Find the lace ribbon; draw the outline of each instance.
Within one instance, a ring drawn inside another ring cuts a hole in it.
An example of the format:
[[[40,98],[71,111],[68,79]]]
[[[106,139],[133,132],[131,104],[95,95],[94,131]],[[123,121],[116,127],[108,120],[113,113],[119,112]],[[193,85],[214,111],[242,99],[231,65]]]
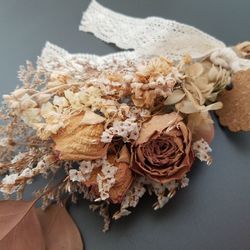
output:
[[[156,17],[149,17],[144,19],[131,17],[117,13],[102,6],[94,0],[93,0],[83,15],[79,29],[86,32],[91,32],[98,38],[108,43],[113,43],[120,48],[126,50],[123,52],[114,53],[103,56],[99,56],[87,54],[72,54],[57,46],[47,42],[40,58],[39,63],[49,70],[67,71],[76,74],[80,74],[85,64],[90,64],[99,67],[105,67],[105,65],[112,65],[116,60],[116,63],[122,63],[131,59],[135,61],[148,57],[158,55],[164,55],[173,60],[180,60],[183,56],[187,54],[191,55],[193,59],[200,60],[207,57],[215,64],[230,69],[234,72],[245,69],[250,68],[250,60],[239,58],[232,48],[228,47],[221,41],[191,26],[174,21]],[[133,51],[125,51],[129,49]]]
[[[174,60],[179,60],[186,54],[190,54],[193,59],[201,59],[210,56],[210,59],[215,63],[227,68],[231,68],[233,71],[237,71],[241,69],[250,68],[250,60],[240,59],[231,48],[227,48],[223,42],[191,26],[174,21],[156,17],[149,17],[144,19],[131,17],[117,13],[102,6],[94,0],[93,0],[87,9],[83,14],[82,20],[79,29],[86,32],[92,32],[95,36],[104,41],[109,43],[113,43],[121,49],[132,49],[140,55],[164,55]]]

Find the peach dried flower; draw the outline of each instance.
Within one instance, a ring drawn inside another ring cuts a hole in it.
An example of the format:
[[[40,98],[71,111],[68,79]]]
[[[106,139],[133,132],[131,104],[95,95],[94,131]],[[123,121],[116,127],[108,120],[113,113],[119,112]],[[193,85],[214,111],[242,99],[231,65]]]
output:
[[[79,114],[70,118],[68,125],[60,130],[57,134],[52,136],[53,141],[55,142],[54,151],[59,153],[59,158],[62,160],[92,160],[101,158],[106,155],[107,151],[108,144],[101,142],[101,135],[104,130],[104,126],[102,123],[91,125],[84,125],[86,124],[80,125],[83,118],[83,114]]]

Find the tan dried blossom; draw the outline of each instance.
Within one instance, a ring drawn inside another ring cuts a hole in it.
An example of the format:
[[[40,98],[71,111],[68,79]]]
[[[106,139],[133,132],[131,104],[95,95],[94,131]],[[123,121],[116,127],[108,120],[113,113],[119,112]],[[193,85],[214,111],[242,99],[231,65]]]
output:
[[[176,109],[180,112],[189,114],[196,112],[203,112],[211,110],[216,110],[222,108],[222,103],[216,101],[217,96],[226,86],[230,81],[230,72],[227,70],[216,66],[212,64],[208,61],[205,61],[201,63],[195,63],[185,67],[186,80],[182,83],[183,93],[185,96],[182,100],[175,105]],[[178,93],[178,96],[182,97],[181,93]],[[210,102],[215,102],[215,103],[210,104]],[[175,99],[178,101],[178,98]]]
[[[172,70],[173,64],[173,62],[164,57],[155,57],[146,62],[146,65],[142,65],[138,66],[138,69],[136,73],[140,81],[141,82],[146,83],[150,81],[150,79],[157,77],[160,75],[165,75],[165,76],[170,74]]]
[[[157,104],[157,101],[161,101],[161,98],[165,99],[167,96],[171,95],[172,91],[178,80],[180,76],[178,70],[173,66],[173,62],[169,61],[166,57],[158,57],[150,60],[146,62],[146,65],[142,65],[138,67],[138,72],[137,70],[136,75],[135,82],[131,83],[132,93],[132,100],[135,106],[140,107],[151,108]]]
[[[107,152],[108,144],[101,142],[101,135],[104,130],[104,125],[101,123],[90,125],[82,124],[82,120],[84,117],[83,113],[70,118],[66,127],[60,130],[57,134],[52,136],[52,138],[55,144],[54,150],[58,155],[61,160],[73,160],[77,161],[82,160],[92,160],[101,158],[105,156]]]

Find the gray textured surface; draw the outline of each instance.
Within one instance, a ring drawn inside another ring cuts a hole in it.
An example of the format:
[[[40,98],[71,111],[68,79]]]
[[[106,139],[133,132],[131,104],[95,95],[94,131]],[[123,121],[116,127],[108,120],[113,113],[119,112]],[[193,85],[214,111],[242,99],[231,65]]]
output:
[[[111,231],[105,234],[101,232],[102,221],[99,216],[88,210],[88,202],[83,201],[77,206],[72,206],[71,211],[85,239],[86,250],[111,250],[116,249],[145,250],[158,249],[181,250],[185,249],[196,250],[245,250],[250,249],[250,198],[249,194],[250,186],[250,134],[244,133],[234,134],[216,125],[216,136],[212,146],[214,160],[213,167],[209,168],[197,163],[193,170],[189,187],[182,191],[161,211],[154,212],[151,207],[153,202],[152,198],[145,197],[140,203],[132,215],[112,224]],[[105,54],[118,50],[114,47],[106,44],[91,35],[78,31],[78,26],[83,11],[90,1],[82,0],[0,0],[0,94],[9,93],[18,83],[16,76],[18,65],[22,64],[28,59],[35,61],[46,41],[50,41],[72,52],[84,52],[100,54]],[[250,0],[240,0],[236,1],[228,0],[209,0],[205,1],[195,0],[178,0],[174,1],[158,0],[99,0],[106,6],[129,15],[143,17],[154,15],[173,19],[193,25],[230,44],[249,39],[250,21],[249,11],[250,7]],[[33,185],[39,185],[36,181]]]

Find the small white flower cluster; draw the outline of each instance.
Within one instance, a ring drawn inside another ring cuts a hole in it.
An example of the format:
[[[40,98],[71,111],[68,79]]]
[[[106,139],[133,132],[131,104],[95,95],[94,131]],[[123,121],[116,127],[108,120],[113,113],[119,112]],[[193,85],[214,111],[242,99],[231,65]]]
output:
[[[153,206],[155,211],[161,208],[168,202],[171,197],[169,194],[175,190],[178,186],[179,185],[176,181],[172,181],[165,184],[161,184],[156,182],[150,182],[150,187],[151,187],[153,192],[157,197],[157,201]]]
[[[98,211],[100,216],[103,217],[104,221],[103,230],[101,231],[105,232],[109,229],[110,223],[111,222],[109,212],[108,204],[104,203],[100,203],[102,204],[92,204],[88,207],[93,211]]]
[[[28,152],[22,153],[24,152],[20,152],[16,155],[15,155],[11,161],[11,164],[14,164],[18,162],[19,161],[20,161],[26,157],[29,153]]]
[[[109,191],[111,187],[115,184],[115,175],[117,172],[117,167],[110,164],[108,161],[104,160],[103,160],[102,164],[102,168],[101,173],[103,174],[98,174],[97,176],[98,190],[100,194],[100,199],[98,198],[97,200],[105,200],[109,198]]]
[[[94,168],[98,168],[98,167],[102,166],[103,162],[103,160],[96,160],[94,161],[81,161],[80,163],[79,170],[75,169],[70,169],[69,172],[69,177],[72,182],[83,182],[89,179]]]
[[[189,177],[188,179],[185,175],[181,180],[180,182],[181,186],[181,188],[184,188],[188,186],[189,184]]]
[[[20,187],[17,183],[27,178],[30,180],[26,183],[30,184],[32,182],[29,178],[33,177],[33,173],[32,169],[28,168],[26,168],[19,174],[15,173],[7,175],[3,178],[1,184],[0,191],[6,194],[11,194],[17,191],[19,188]]]
[[[47,176],[48,172],[55,172],[59,167],[58,165],[54,164],[54,159],[53,155],[45,155],[41,160],[37,162],[36,166],[32,169],[31,162],[28,166],[18,173],[12,173],[8,175],[5,175],[0,184],[0,191],[6,194],[11,194],[17,191],[24,183],[29,184],[33,183],[32,182],[32,178],[39,174],[41,174],[45,176]],[[27,154],[23,153],[19,153],[12,161],[13,164],[18,162],[22,160]]]
[[[130,207],[136,207],[140,199],[145,193],[146,192],[146,188],[144,187],[145,183],[145,179],[142,177],[138,177],[133,183],[129,190],[127,192],[121,204],[120,210],[113,215],[113,219],[117,220],[118,219],[124,216],[126,216],[130,214],[132,212],[127,209]]]
[[[69,172],[69,179],[73,182],[81,182],[85,180],[83,175],[82,172],[76,169],[70,169]]]
[[[206,165],[211,165],[212,161],[212,158],[210,154],[208,153],[212,152],[212,150],[209,145],[204,139],[201,139],[193,143],[192,148],[196,157],[201,161],[204,161],[208,164]]]
[[[107,200],[109,197],[109,191],[111,187],[115,184],[115,176],[118,170],[116,166],[110,164],[106,159],[101,159],[103,160],[89,161],[83,161],[80,163],[79,170],[75,169],[70,169],[69,172],[69,177],[72,182],[83,182],[89,179],[94,168],[96,168],[103,167],[101,168],[101,172],[97,175],[96,179],[98,186],[98,190],[100,194],[100,198],[99,198],[95,201],[103,200]]]
[[[132,140],[136,140],[138,138],[139,134],[139,128],[138,124],[135,120],[134,118],[130,118],[123,121],[114,121],[113,125],[109,128],[104,131],[101,137],[101,141],[105,143],[110,143],[112,140],[114,136],[121,136],[125,142]]]

